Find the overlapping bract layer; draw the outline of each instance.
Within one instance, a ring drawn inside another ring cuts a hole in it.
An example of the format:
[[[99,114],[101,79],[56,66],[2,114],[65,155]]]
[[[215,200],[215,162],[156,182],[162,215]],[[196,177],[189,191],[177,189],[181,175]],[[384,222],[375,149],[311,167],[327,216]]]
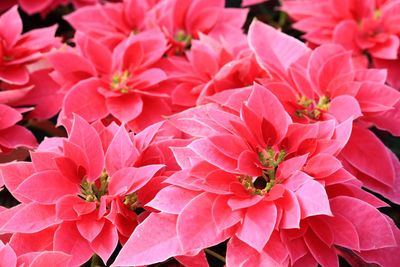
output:
[[[328,43],[338,43],[353,52],[355,63],[362,66],[368,65],[368,56],[372,60],[372,64],[378,67],[389,69],[389,77],[388,81],[399,90],[399,85],[397,77],[398,73],[398,54],[400,42],[400,30],[399,26],[400,17],[399,13],[400,7],[400,1],[396,0],[370,1],[346,0],[334,1],[326,0],[320,1],[308,0],[304,1],[294,0],[285,0],[283,3],[283,8],[296,22],[293,27],[306,33],[304,36],[305,39],[317,45]]]

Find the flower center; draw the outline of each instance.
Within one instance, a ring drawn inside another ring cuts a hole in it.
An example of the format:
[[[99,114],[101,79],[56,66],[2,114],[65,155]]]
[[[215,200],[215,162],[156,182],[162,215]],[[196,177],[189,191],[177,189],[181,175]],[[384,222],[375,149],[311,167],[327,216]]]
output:
[[[89,182],[85,179],[83,179],[80,185],[81,189],[81,191],[79,195],[78,196],[83,199],[89,202],[99,202],[101,197],[107,193],[108,189],[108,185],[109,179],[108,174],[104,171],[103,171],[97,182]]]
[[[179,55],[183,53],[183,52],[191,47],[192,36],[184,31],[182,30],[180,30],[175,33],[174,40],[173,40],[175,47],[175,54]]]
[[[123,202],[130,210],[135,211],[139,206],[139,202],[138,198],[137,193],[136,194],[135,192],[128,195],[126,195]]]
[[[120,93],[125,94],[129,92],[129,87],[127,83],[128,83],[130,76],[130,75],[129,71],[126,70],[122,72],[118,71],[115,73],[114,74],[111,79],[110,88],[115,91],[119,91]]]
[[[283,150],[278,151],[273,149],[272,147],[269,147],[265,150],[263,150],[258,153],[259,160],[262,166],[262,174],[257,177],[252,177],[248,175],[242,175],[237,178],[240,183],[253,195],[264,195],[270,191],[274,185],[280,182],[276,180],[276,172],[279,165],[284,159],[287,153]]]
[[[326,96],[323,96],[319,98],[318,103],[315,103],[315,101],[304,96],[301,96],[297,101],[297,103],[300,107],[295,111],[295,115],[300,118],[308,117],[310,119],[314,120],[318,120],[324,111],[327,111],[329,108],[330,99]]]

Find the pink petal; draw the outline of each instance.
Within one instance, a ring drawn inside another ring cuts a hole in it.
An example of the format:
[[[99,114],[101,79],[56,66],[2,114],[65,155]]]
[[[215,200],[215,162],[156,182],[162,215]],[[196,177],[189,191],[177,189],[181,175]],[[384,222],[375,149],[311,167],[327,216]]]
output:
[[[307,180],[295,193],[300,205],[302,212],[302,219],[310,216],[325,214],[324,215],[332,216],[329,204],[328,197],[323,186],[317,182],[313,180]]]
[[[259,161],[257,154],[253,151],[248,150],[244,150],[239,156],[237,160],[238,160],[237,167],[238,172],[248,175],[257,177],[257,176],[261,175],[261,169],[256,165]]]
[[[252,196],[248,196],[244,197],[234,196],[229,199],[227,203],[233,211],[236,210],[247,208],[255,205],[259,202],[263,200],[263,197],[262,197],[258,195],[254,195]],[[243,186],[239,184],[242,188]]]
[[[78,116],[74,116],[74,119],[72,129],[69,138],[70,141],[81,147],[84,152],[89,160],[88,180],[93,181],[99,177],[104,167],[104,154],[101,141],[99,136],[95,129],[88,124],[84,119]]]
[[[394,35],[390,35],[388,39],[384,42],[382,43],[378,43],[373,47],[368,50],[374,58],[375,57],[385,59],[393,60],[398,58],[398,51],[400,43],[398,36]]]
[[[226,258],[227,262],[227,266],[244,266],[244,262],[246,262],[246,261],[254,256],[258,255],[259,253],[246,243],[242,241],[238,238],[234,236],[229,240],[227,247],[227,256]]]
[[[361,110],[357,100],[354,97],[345,95],[340,95],[342,96],[335,97],[330,103],[328,112],[334,116],[339,123],[343,122],[350,118],[355,119],[361,116],[362,116]]]
[[[392,186],[395,179],[395,175],[393,165],[385,146],[383,144],[373,133],[366,129],[359,127],[353,127],[351,138],[342,152],[343,157],[353,166],[357,169],[384,184]]]
[[[319,263],[323,266],[332,267],[339,267],[338,258],[335,252],[334,248],[331,248],[325,245],[312,231],[308,230],[307,233],[304,238],[305,242],[311,253],[318,262]]]
[[[26,84],[29,80],[29,73],[25,66],[21,65],[10,65],[12,66],[0,67],[0,78],[1,80],[10,84],[14,84],[21,85]]]
[[[106,263],[117,246],[118,242],[118,235],[116,227],[110,222],[106,221],[103,228],[101,233],[92,241],[91,246],[96,254],[100,256],[102,260]]]
[[[156,164],[135,168],[137,167],[129,167],[121,169],[114,173],[110,180],[108,187],[108,191],[110,195],[129,194],[138,190],[144,186],[160,169],[164,167],[164,165],[154,165]]]
[[[145,91],[143,89],[156,85],[167,79],[167,75],[166,74],[163,70],[156,68],[151,68],[140,73],[136,74],[135,79],[133,82],[132,87],[135,89],[142,90],[142,91],[141,92],[149,95],[153,95],[151,90]]]
[[[79,189],[77,185],[72,183],[58,172],[59,171],[50,170],[36,173],[29,177],[22,183],[18,187],[15,192],[24,196],[36,202],[43,204],[54,204],[62,197],[66,195],[73,195],[78,193]]]
[[[93,79],[82,80],[82,81],[78,83],[66,94],[63,105],[64,111],[67,116],[70,116],[74,113],[78,114],[88,121],[93,121],[107,116],[109,112],[106,106],[105,99],[99,92],[98,94],[98,89],[101,85],[97,79],[93,78]]]
[[[360,106],[363,112],[376,112],[389,110],[394,108],[395,104],[399,102],[400,98],[400,92],[399,92],[393,88],[383,84],[379,84],[375,82],[364,82],[360,87],[356,97],[360,104]]]
[[[58,158],[54,158],[54,163],[55,162],[58,168],[58,171],[65,177],[75,184],[79,184],[80,183],[82,178],[79,172],[79,169],[77,164],[71,159],[67,157],[56,157]]]
[[[158,194],[150,202],[145,205],[166,213],[173,214],[179,214],[186,205],[195,197],[200,193],[182,188],[175,186],[168,186],[159,191]],[[174,201],[170,200],[174,199]]]
[[[248,208],[242,224],[237,233],[236,234],[237,237],[258,251],[261,252],[268,241],[272,233],[276,223],[277,215],[277,210],[275,204],[268,202],[262,201],[256,205]]]
[[[35,203],[30,203],[28,204],[20,204],[24,206],[16,213],[9,220],[1,229],[2,231],[9,232],[34,233],[44,229],[53,225],[59,224],[59,222],[55,216],[55,206],[48,206]]]
[[[6,12],[0,16],[0,28],[2,29],[2,33],[1,33],[3,38],[6,43],[6,47],[13,47],[15,43],[16,43],[22,32],[22,21],[18,12],[18,7],[14,6]]]
[[[335,244],[341,246],[351,249],[359,251],[360,249],[360,244],[358,234],[356,229],[352,222],[347,219],[343,216],[335,213],[333,217],[324,217],[323,219],[328,223],[331,230],[333,231],[334,241]]]
[[[334,173],[343,167],[341,163],[336,157],[326,154],[322,153],[310,158],[307,163],[307,164],[303,170],[305,172],[311,176],[316,178],[320,178],[328,176]]]
[[[27,177],[31,176],[34,172],[35,171],[32,163],[30,162],[15,162],[6,164],[0,166],[0,170],[1,180],[3,180],[7,188],[10,192],[13,192]]]
[[[248,107],[256,113],[261,115],[263,119],[270,123],[277,134],[277,140],[273,140],[276,142],[280,142],[286,134],[288,127],[288,125],[292,122],[289,116],[280,102],[273,94],[264,87],[257,84],[254,84],[252,92],[248,100]],[[263,132],[265,137],[266,132]]]
[[[394,267],[398,265],[398,258],[393,255],[398,255],[399,251],[399,247],[398,245],[400,242],[400,231],[391,219],[392,218],[387,218],[387,219],[391,226],[396,239],[397,245],[392,247],[385,248],[374,250],[363,251],[360,253],[356,252],[362,259],[369,263],[375,264],[374,263],[381,265],[379,266],[392,266]]]
[[[182,255],[182,249],[177,237],[176,224],[177,216],[163,213],[152,213],[142,223],[137,226],[135,230],[118,255],[113,265],[118,266],[133,266],[146,265],[161,262],[171,257],[178,255]]]
[[[53,244],[53,239],[56,226],[52,226],[54,227],[49,227],[41,231],[33,233],[14,233],[9,242],[15,252],[19,255],[25,254],[34,251],[41,251],[52,250]]]
[[[205,160],[214,165],[220,168],[229,172],[236,169],[237,164],[235,160],[229,157],[224,154],[208,139],[198,139],[190,144],[189,147],[201,157]]]
[[[281,201],[277,202],[278,205],[282,207],[283,211],[282,217],[280,221],[280,228],[287,229],[296,228],[300,228],[301,212],[300,204],[299,203],[295,195],[292,191],[287,190],[284,195]]]
[[[16,110],[6,105],[0,104],[0,130],[2,130],[9,127],[14,125],[19,121],[22,119],[22,115]]]
[[[143,107],[143,102],[141,98],[138,94],[134,93],[130,93],[116,97],[110,97],[106,99],[106,104],[109,111],[114,116],[121,121],[126,123],[138,117],[142,111]]]
[[[43,252],[42,252],[37,256],[35,258],[29,266],[30,267],[55,266],[68,266],[70,261],[71,261],[71,256],[67,254],[61,252],[53,251],[45,251]]]
[[[19,125],[15,125],[0,131],[0,144],[5,147],[10,148],[24,147],[29,148],[33,148],[37,146],[37,142],[36,139],[32,133],[26,128]]]
[[[78,231],[76,226],[74,222],[63,222],[58,228],[55,233],[54,238],[54,250],[64,252],[71,255],[72,257],[70,264],[70,266],[79,266],[87,261],[92,256],[93,252],[88,241],[83,238]]]
[[[57,73],[59,75],[64,79],[74,84],[79,82],[79,81],[87,79],[96,75],[97,74],[96,70],[89,60],[75,53],[65,51],[61,52],[50,53],[47,58],[50,62]],[[69,63],[70,62],[74,63],[67,66],[65,63],[67,59]]]
[[[208,138],[218,149],[221,152],[225,155],[233,159],[237,159],[242,152],[248,148],[241,138],[237,137],[238,136],[231,135],[225,134],[227,135],[221,135],[211,136]]]
[[[233,226],[239,222],[243,217],[242,211],[234,210],[233,211],[227,203],[227,197],[223,196],[218,196],[215,200],[212,207],[212,217],[219,233]]]
[[[308,157],[308,155],[301,155],[303,156],[299,156],[291,158],[280,163],[277,170],[277,174],[276,176],[282,179],[287,178],[295,172],[302,169],[302,168],[306,162]]]
[[[296,39],[277,30],[255,19],[250,26],[248,36],[249,43],[250,47],[255,54],[260,65],[267,69],[276,71],[279,76],[286,77],[287,75],[287,70],[291,64],[297,60],[309,51],[305,44]],[[264,41],[268,39],[268,42]]]
[[[111,176],[118,170],[128,166],[133,163],[134,158],[138,157],[138,152],[134,146],[125,127],[121,126],[108,147],[105,157],[105,164],[107,173]]]
[[[15,253],[9,244],[4,245],[1,241],[0,246],[0,264],[3,266],[8,266],[12,267],[17,266],[17,257]]]
[[[322,219],[324,219],[317,216],[318,217],[314,217],[307,221],[310,227],[310,228],[319,239],[325,243],[328,247],[332,247],[332,246],[334,242],[334,234],[329,223]]]
[[[335,215],[337,213],[343,216],[353,224],[357,231],[359,238],[361,250],[368,250],[386,247],[395,246],[396,242],[392,232],[391,227],[384,215],[372,206],[360,200],[351,197],[343,196],[339,196],[334,198],[330,201],[332,209]]]
[[[96,215],[95,217],[92,213],[87,215],[82,216],[76,221],[76,225],[79,232],[82,236],[83,237],[90,242],[92,242],[99,234],[102,230],[105,222],[104,219],[97,220]]]
[[[56,216],[58,219],[65,220],[75,220],[78,218],[78,214],[76,212],[73,208],[74,205],[79,202],[84,201],[81,199],[76,195],[66,195],[57,201],[56,206]]]
[[[198,267],[208,267],[209,265],[204,251],[200,251],[197,255],[193,256],[176,256],[175,259],[185,266]]]
[[[212,206],[216,196],[209,193],[202,193],[196,197],[186,205],[178,217],[176,226],[178,238],[184,251],[190,251],[204,248],[212,246],[224,241],[227,237],[226,232],[218,233],[216,226],[211,218],[212,218]]]
[[[87,59],[92,63],[98,72],[106,74],[111,73],[112,56],[111,52],[107,47],[87,36],[78,31],[75,37],[79,47],[84,49],[84,54]]]

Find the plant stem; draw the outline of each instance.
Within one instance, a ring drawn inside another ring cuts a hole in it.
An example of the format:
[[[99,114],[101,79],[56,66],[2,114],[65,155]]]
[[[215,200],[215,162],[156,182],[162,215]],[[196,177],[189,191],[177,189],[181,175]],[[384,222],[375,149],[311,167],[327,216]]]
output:
[[[224,257],[221,255],[207,248],[203,250],[206,251],[204,252],[216,258],[224,263],[226,262],[225,257]]]

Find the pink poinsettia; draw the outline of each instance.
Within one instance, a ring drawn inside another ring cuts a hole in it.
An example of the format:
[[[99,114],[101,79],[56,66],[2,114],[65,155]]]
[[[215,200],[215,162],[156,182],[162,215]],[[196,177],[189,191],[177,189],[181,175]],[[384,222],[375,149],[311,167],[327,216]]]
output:
[[[73,26],[76,31],[83,33],[97,40],[108,47],[113,48],[131,35],[140,32],[151,29],[147,22],[148,13],[155,4],[160,1],[154,0],[125,0],[120,3],[107,3],[103,5],[97,5],[89,6],[79,9],[64,18]]]
[[[186,57],[176,56],[171,56],[164,59],[161,66],[166,72],[169,78],[171,88],[171,100],[174,105],[186,107],[191,107],[205,102],[205,97],[227,89],[237,88],[250,85],[252,84],[256,75],[261,76],[261,68],[256,69],[258,66],[248,48],[246,38],[234,44],[230,44],[218,41],[206,35],[200,35],[199,40],[193,40],[190,51],[186,52]]]
[[[218,0],[211,1],[201,0],[178,0],[152,1],[124,0],[123,3],[111,4],[83,8],[67,16],[67,19],[78,32],[83,32],[93,37],[98,39],[108,46],[113,47],[134,33],[157,28],[163,32],[168,40],[169,50],[169,54],[181,53],[191,45],[191,39],[199,39],[199,33],[203,33],[218,39],[222,38],[229,42],[235,42],[243,36],[241,29],[247,16],[247,11],[243,9],[228,9],[224,8],[224,0]]]
[[[261,82],[276,95],[294,120],[303,123],[334,119],[340,123],[348,119],[355,119],[352,135],[348,144],[342,152],[341,159],[346,163],[346,168],[354,173],[361,172],[357,176],[368,188],[385,196],[396,202],[400,201],[398,191],[398,177],[395,171],[396,165],[400,164],[392,155],[380,140],[365,128],[372,126],[388,131],[395,135],[399,135],[400,112],[399,108],[400,92],[384,84],[386,79],[386,72],[378,69],[357,69],[353,66],[350,53],[340,46],[332,44],[321,46],[312,51],[299,41],[259,22],[254,22],[249,31],[249,40],[250,46],[254,52],[260,65],[271,75],[271,79],[265,79]],[[229,96],[229,92],[213,98],[220,103],[224,103]],[[264,48],[266,39],[273,40],[274,45],[269,49]],[[376,151],[372,156],[368,151]]]
[[[16,6],[0,17],[0,25],[2,25],[0,32],[1,45],[0,50],[0,103],[8,105],[15,108],[22,107],[35,107],[33,111],[29,113],[29,117],[44,119],[54,116],[61,108],[62,97],[54,81],[49,76],[50,69],[47,62],[44,59],[44,54],[48,52],[52,49],[60,45],[59,39],[54,37],[56,27],[47,28],[30,31],[21,35],[22,29],[22,23]]]
[[[192,39],[198,39],[200,32],[218,40],[221,38],[229,42],[237,42],[243,34],[241,29],[247,16],[247,10],[243,9],[224,8],[225,0],[215,0],[211,1],[201,0],[169,0],[163,1],[156,5],[149,15],[149,22],[158,26],[165,34],[171,47],[169,51],[170,54],[180,54],[190,47]]]
[[[84,263],[96,252],[106,263],[119,242],[124,243],[140,220],[134,211],[151,199],[161,187],[160,183],[164,178],[157,174],[165,166],[160,164],[142,164],[146,159],[141,155],[156,135],[149,131],[158,129],[153,127],[132,139],[123,126],[119,127],[112,123],[107,129],[99,123],[92,127],[80,117],[75,117],[68,138],[47,138],[31,156],[32,162],[14,162],[1,166],[1,175],[8,190],[22,203],[11,209],[3,211],[0,227],[2,233],[14,233],[10,244],[23,253],[40,251],[49,244],[55,250],[73,255],[69,266],[76,266]],[[41,235],[44,244],[36,243],[28,249],[22,245],[32,238]],[[148,215],[143,212],[142,217]]]
[[[79,53],[72,51],[59,51],[50,55],[49,59],[55,70],[52,76],[68,92],[65,97],[62,112],[60,116],[61,121],[67,118],[71,118],[74,112],[90,122],[104,118],[110,115],[124,123],[128,123],[134,130],[140,130],[153,123],[161,120],[163,115],[167,115],[171,112],[167,101],[168,95],[160,84],[167,79],[166,73],[155,65],[162,57],[166,49],[166,42],[162,33],[156,30],[152,30],[130,37],[111,51],[105,46],[86,36],[78,34],[76,38]],[[74,62],[73,67],[65,66],[65,59]]]
[[[27,33],[22,34],[22,23],[17,10],[17,5],[5,13],[0,18],[0,80],[9,84],[22,85],[28,83],[30,74],[28,67],[29,65],[37,62],[43,58],[43,53],[48,51],[52,48],[59,45],[59,40],[54,37],[56,27],[52,27],[34,30]]]
[[[114,264],[118,266],[144,265],[162,261],[170,257],[213,246],[229,238],[227,266],[237,266],[252,262],[253,266],[286,266],[304,262],[333,266],[338,265],[336,245],[358,251],[397,246],[393,234],[398,230],[390,228],[389,221],[375,209],[385,204],[361,189],[361,183],[345,170],[335,155],[345,146],[351,132],[351,119],[337,125],[334,120],[309,124],[294,124],[276,97],[261,85],[254,85],[248,98],[243,103],[241,96],[232,96],[231,101],[241,104],[240,114],[227,112],[211,104],[187,110],[169,119],[179,129],[197,138],[185,147],[173,147],[174,155],[182,170],[169,177],[166,181],[170,185],[161,190],[147,206],[162,212],[151,214],[143,223],[139,225],[121,251]],[[372,238],[367,230],[363,231],[358,222],[368,218],[375,218],[365,223],[364,228],[381,229],[383,234],[374,236],[371,241],[356,247],[350,243]],[[348,242],[338,223],[346,224],[358,229]],[[350,205],[365,209],[365,214],[343,211],[342,206]],[[245,247],[252,253],[243,253]],[[162,232],[154,231],[162,227]],[[325,234],[331,237],[325,240]]]
[[[352,50],[356,64],[363,66],[368,66],[368,56],[372,59],[372,63],[379,67],[384,66],[389,68],[389,76],[393,86],[398,87],[395,74],[398,72],[399,66],[394,60],[398,59],[398,53],[400,42],[400,30],[399,26],[400,18],[399,14],[400,6],[400,1],[396,0],[372,1],[364,1],[348,0],[331,2],[327,0],[322,1],[306,0],[308,1],[288,0],[283,2],[283,10],[287,12],[297,21],[293,26],[297,29],[307,33],[304,36],[305,39],[317,45],[334,42],[343,45],[347,50]]]

